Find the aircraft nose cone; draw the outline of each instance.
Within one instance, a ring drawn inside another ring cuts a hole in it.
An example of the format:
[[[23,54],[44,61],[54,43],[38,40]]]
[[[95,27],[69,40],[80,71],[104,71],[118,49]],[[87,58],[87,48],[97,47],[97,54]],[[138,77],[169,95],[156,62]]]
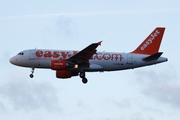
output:
[[[9,61],[12,65],[13,63],[13,59],[11,57]]]
[[[14,57],[10,58],[9,62],[12,64],[15,64],[15,60],[16,61]]]

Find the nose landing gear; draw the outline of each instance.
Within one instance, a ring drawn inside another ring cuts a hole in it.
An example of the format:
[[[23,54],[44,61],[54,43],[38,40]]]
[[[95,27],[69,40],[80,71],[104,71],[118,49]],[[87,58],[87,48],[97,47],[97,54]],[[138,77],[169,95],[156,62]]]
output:
[[[34,69],[36,68],[32,68],[31,73],[29,76],[31,77],[29,78],[33,78],[34,77],[33,72],[34,74]]]
[[[79,76],[80,76],[81,79],[82,77],[82,81],[85,85],[88,81],[87,78],[85,76],[85,72],[80,72]]]

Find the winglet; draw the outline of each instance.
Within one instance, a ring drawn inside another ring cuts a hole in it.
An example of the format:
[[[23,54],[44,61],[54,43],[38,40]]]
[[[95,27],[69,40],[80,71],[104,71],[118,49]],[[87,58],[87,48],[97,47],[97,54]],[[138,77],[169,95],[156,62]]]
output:
[[[101,45],[102,41],[101,41],[96,44]]]
[[[151,55],[156,53],[160,50],[159,49],[161,43],[165,28],[161,27],[157,27],[140,45],[132,52],[130,53],[140,54],[144,54]]]

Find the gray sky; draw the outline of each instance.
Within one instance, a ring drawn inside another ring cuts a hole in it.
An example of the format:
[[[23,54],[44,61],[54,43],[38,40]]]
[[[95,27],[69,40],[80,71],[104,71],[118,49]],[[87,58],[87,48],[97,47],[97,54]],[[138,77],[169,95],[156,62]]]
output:
[[[13,0],[9,1],[0,1],[0,39],[1,43],[0,52],[0,71],[1,75],[0,82],[0,119],[5,120],[18,120],[22,119],[31,120],[47,120],[51,119],[56,120],[62,119],[67,120],[73,119],[82,120],[157,120],[161,119],[166,120],[180,120],[180,83],[178,53],[180,50],[179,43],[180,37],[179,33],[180,27],[180,2],[177,0],[157,0],[145,1],[141,0],[137,1],[107,0],[92,0],[88,1],[78,0],[75,1],[71,0],[58,0],[44,1],[46,0],[30,1]],[[15,55],[19,52],[26,49],[36,48],[68,50],[80,50],[92,43],[103,40],[102,45],[97,49],[100,51],[125,52],[131,52],[149,35],[152,30],[158,26],[166,28],[160,50],[164,52],[163,56],[169,58],[168,62],[152,66],[130,70],[113,72],[95,73],[87,73],[88,84],[84,85],[79,77],[74,77],[70,79],[61,80],[55,77],[55,71],[50,70],[36,69],[34,78],[30,80],[29,75],[31,71],[29,68],[23,68],[14,66],[9,63],[9,58]]]

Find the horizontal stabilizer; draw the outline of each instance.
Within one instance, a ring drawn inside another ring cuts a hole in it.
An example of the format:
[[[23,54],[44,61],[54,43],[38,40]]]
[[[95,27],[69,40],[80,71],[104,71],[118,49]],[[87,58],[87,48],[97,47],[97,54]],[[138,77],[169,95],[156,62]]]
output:
[[[164,52],[160,52],[156,53],[145,58],[142,60],[148,61],[157,60],[163,53]]]

